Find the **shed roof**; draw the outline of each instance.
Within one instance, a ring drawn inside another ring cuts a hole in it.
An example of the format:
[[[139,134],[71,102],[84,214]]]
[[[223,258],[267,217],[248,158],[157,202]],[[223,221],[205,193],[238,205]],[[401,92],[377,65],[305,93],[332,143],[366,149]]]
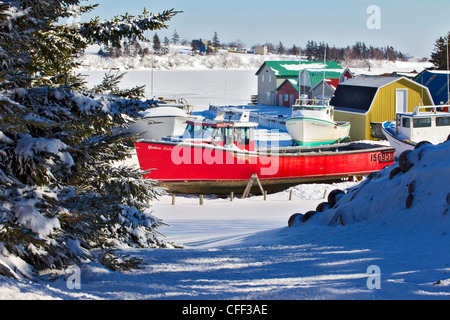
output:
[[[278,91],[283,85],[285,85],[286,82],[290,83],[294,88],[295,90],[299,91],[299,88],[297,79],[293,78],[289,78],[287,79],[280,84],[280,86],[278,86],[276,90]]]
[[[440,105],[441,103],[445,103],[448,99],[448,71],[436,70],[425,70],[413,79],[414,81],[429,88],[431,94],[435,105]]]
[[[349,111],[361,113],[366,113],[370,108],[377,92],[379,88],[402,79],[406,79],[407,78],[396,76],[374,76],[360,75],[360,76],[350,79],[338,85],[333,98],[331,99],[330,104],[334,106],[336,110]]]
[[[365,75],[362,75],[349,79],[341,84],[342,85],[346,85],[364,87],[378,88],[381,87],[398,80],[399,79],[403,77],[399,76],[375,76]]]
[[[332,61],[323,62],[305,61],[265,61],[255,74],[258,75],[262,68],[266,65],[272,70],[276,77],[284,77],[286,78],[293,77],[291,78],[298,77],[299,71],[303,69],[316,70],[316,71],[325,69],[329,71],[333,70],[341,74],[344,69],[340,66],[338,62]]]

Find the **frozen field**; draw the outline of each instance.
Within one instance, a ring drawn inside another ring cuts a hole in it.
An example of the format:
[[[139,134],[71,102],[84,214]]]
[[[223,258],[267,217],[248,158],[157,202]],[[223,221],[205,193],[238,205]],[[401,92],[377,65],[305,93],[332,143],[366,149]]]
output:
[[[157,97],[162,96],[167,97],[176,96],[185,98],[189,104],[194,105],[194,111],[200,111],[207,110],[210,105],[247,105],[250,101],[251,95],[257,94],[257,78],[255,75],[256,69],[237,69],[233,70],[153,70],[153,96]],[[129,88],[138,85],[146,85],[146,98],[152,98],[152,72],[149,70],[130,70],[121,72],[127,72],[120,87]],[[88,75],[88,85],[92,86],[99,83],[107,71],[95,71],[83,70],[82,74]]]

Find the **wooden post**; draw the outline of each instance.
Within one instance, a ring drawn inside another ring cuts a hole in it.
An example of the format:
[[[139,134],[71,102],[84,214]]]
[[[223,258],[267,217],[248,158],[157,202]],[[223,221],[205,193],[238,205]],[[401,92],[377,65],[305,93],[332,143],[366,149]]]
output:
[[[201,205],[205,204],[204,203],[203,195],[199,195],[199,204]]]
[[[289,201],[292,201],[292,197],[293,191],[291,188],[289,195]]]
[[[267,201],[267,191],[264,191],[264,201]]]
[[[172,205],[175,205],[175,194],[172,194]]]
[[[232,190],[230,196],[230,201],[233,202],[234,197],[234,193]]]

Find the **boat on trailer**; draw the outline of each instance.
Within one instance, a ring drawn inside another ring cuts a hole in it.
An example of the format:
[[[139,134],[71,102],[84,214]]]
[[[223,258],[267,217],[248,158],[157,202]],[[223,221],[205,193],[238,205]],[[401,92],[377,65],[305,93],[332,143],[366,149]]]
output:
[[[278,192],[301,183],[341,181],[342,179],[354,176],[364,176],[394,163],[395,153],[394,148],[366,143],[349,143],[326,146],[302,147],[277,147],[275,141],[265,146],[259,144],[257,149],[254,138],[254,130],[258,125],[248,121],[248,113],[244,113],[240,121],[232,121],[224,119],[216,119],[212,121],[188,121],[188,128],[183,138],[160,141],[140,141],[135,144],[140,168],[146,172],[145,178],[157,180],[172,193],[197,194],[216,194],[243,193],[251,179],[257,177],[265,191],[269,193]],[[260,188],[256,185],[252,187],[251,193],[260,192]]]
[[[305,97],[297,100],[292,107],[292,116],[286,120],[286,129],[296,144],[302,146],[307,146],[326,145],[341,142],[349,137],[350,127],[350,122],[338,122],[334,121],[334,113],[333,107],[329,105],[329,99],[308,99]]]
[[[450,113],[442,110],[448,110],[448,106],[419,106],[411,113],[397,113],[395,121],[387,121],[382,124],[382,130],[390,145],[396,149],[396,154],[399,155],[404,151],[414,149],[417,144],[422,141],[427,141],[433,144],[438,144],[446,140],[450,133]]]

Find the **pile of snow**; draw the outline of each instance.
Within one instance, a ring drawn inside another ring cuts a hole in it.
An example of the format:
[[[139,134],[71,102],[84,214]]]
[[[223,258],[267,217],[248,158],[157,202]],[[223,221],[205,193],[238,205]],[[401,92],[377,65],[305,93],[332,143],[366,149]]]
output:
[[[393,227],[413,230],[420,233],[425,228],[431,228],[444,238],[450,229],[450,190],[449,186],[450,176],[450,167],[448,161],[450,157],[450,140],[438,145],[423,144],[415,150],[406,152],[400,155],[399,162],[376,173],[371,174],[364,182],[343,192],[330,193],[328,203],[322,203],[313,211],[308,212],[308,215],[299,215],[291,218],[291,225],[316,224],[334,226],[356,224],[363,221],[377,221],[386,224],[388,231]]]

